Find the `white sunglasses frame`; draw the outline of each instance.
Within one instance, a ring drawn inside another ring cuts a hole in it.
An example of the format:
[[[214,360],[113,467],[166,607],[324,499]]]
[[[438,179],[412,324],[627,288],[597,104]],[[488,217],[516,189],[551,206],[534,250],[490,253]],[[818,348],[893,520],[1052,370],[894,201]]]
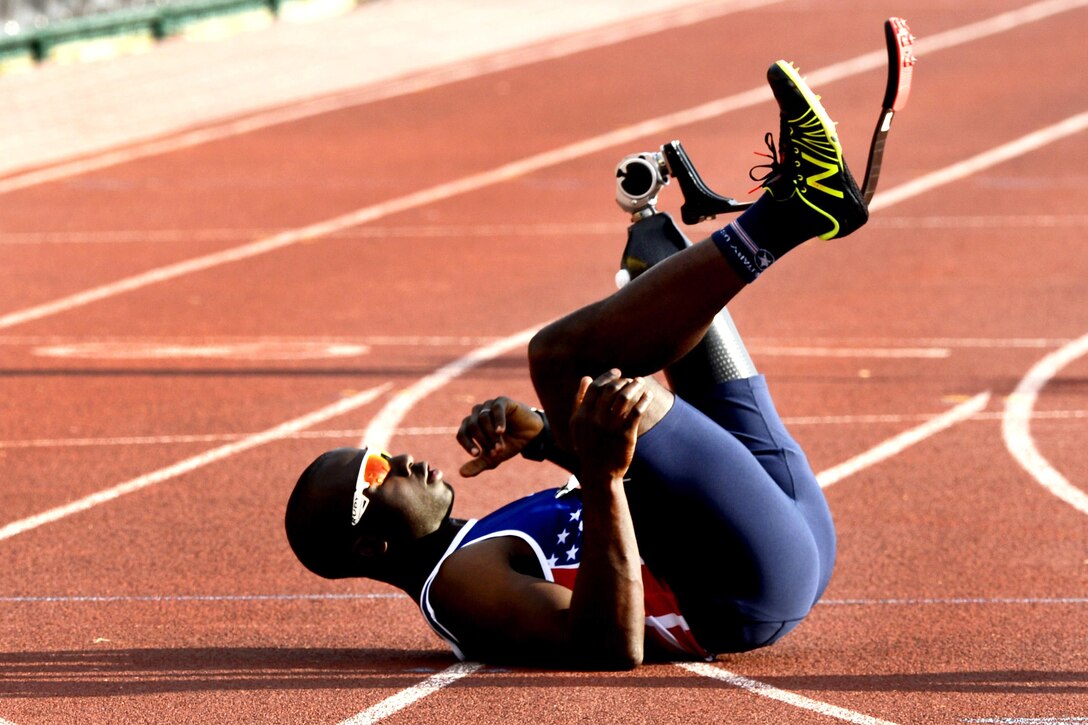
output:
[[[364,477],[371,458],[381,458],[388,462],[391,458],[386,452],[377,449],[365,448],[361,460],[352,501],[352,526],[357,526],[369,505],[370,499],[365,493],[371,486],[370,482],[366,481]]]

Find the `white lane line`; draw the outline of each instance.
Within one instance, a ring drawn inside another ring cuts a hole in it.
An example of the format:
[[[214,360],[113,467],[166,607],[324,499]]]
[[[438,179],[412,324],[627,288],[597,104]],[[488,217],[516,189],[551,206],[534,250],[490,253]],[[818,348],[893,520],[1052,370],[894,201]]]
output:
[[[888,599],[835,599],[821,600],[817,605],[832,606],[921,606],[936,605],[940,606],[955,605],[1053,605],[1088,604],[1088,597],[1051,597],[1047,598],[1033,597],[1023,597],[1019,598],[1011,597],[990,598],[982,597],[975,598],[967,597],[957,598],[920,598]]]
[[[617,224],[613,221],[598,222],[548,223],[518,225],[514,224],[479,224],[368,226],[327,235],[331,238],[414,238],[500,238],[568,235],[616,237]],[[156,244],[201,241],[229,241],[270,235],[289,230],[248,228],[224,229],[177,229],[22,232],[0,232],[0,245],[96,244]],[[878,216],[868,221],[866,228],[919,229],[984,229],[1057,228],[1088,226],[1088,214],[1010,214],[1004,215]]]
[[[877,193],[870,205],[870,210],[875,211],[923,194],[941,186],[953,183],[978,172],[1023,155],[1082,131],[1088,128],[1088,110],[960,162],[924,175],[882,194]]]
[[[614,222],[559,223],[519,224],[474,224],[369,226],[326,235],[333,238],[375,238],[379,239],[398,238],[467,238],[496,237],[506,239],[513,237],[570,235],[615,236],[618,225]],[[64,244],[101,244],[186,242],[201,241],[233,241],[291,231],[282,229],[181,229],[44,232],[0,232],[0,244],[23,245]],[[1043,225],[1008,217],[1008,223],[1003,225],[996,222],[993,226],[1015,226],[1032,227]],[[932,223],[933,227],[954,225],[950,217],[947,224]],[[1042,218],[1030,217],[1041,222]]]
[[[331,593],[309,594],[237,595],[79,595],[57,596],[0,596],[0,603],[22,604],[33,603],[58,603],[62,604],[83,603],[164,603],[217,602],[322,601],[348,601],[390,599],[409,599],[408,595],[399,592],[365,593],[341,594]]]
[[[0,440],[0,449],[29,449],[48,448],[154,446],[235,441],[250,437],[252,432],[213,434],[174,434],[150,436],[131,436]],[[863,414],[857,415],[783,417],[783,421],[788,427],[830,425],[886,425],[932,421],[933,414]],[[362,439],[368,432],[362,428],[320,429],[300,431],[284,437],[287,439],[308,440]],[[399,426],[392,431],[394,436],[454,436],[457,431],[457,426]],[[1088,411],[1083,410],[1032,411],[1032,420],[1080,420],[1088,418]],[[964,420],[974,422],[1003,421],[1004,412],[982,412],[970,416]]]
[[[933,419],[933,414],[911,414],[907,415],[891,414],[825,416],[799,416],[783,418],[783,422],[790,427],[802,425],[856,425],[893,424],[911,422],[927,422]],[[1062,420],[1076,420],[1088,418],[1088,410],[1055,410],[1052,411],[1033,412],[1033,419]],[[1001,421],[1004,414],[998,412],[979,412],[963,419],[974,422]]]
[[[272,362],[277,361],[305,361],[359,357],[369,353],[369,348],[363,345],[298,342],[249,341],[243,342],[222,342],[204,341],[188,344],[178,342],[150,343],[132,340],[123,342],[81,342],[36,347],[31,352],[33,356],[54,358],[88,360],[188,360],[192,359]]]
[[[879,217],[869,220],[868,227],[903,229],[1017,229],[1058,228],[1088,226],[1088,215],[1072,215],[1027,214],[1023,215],[993,215],[925,216]],[[0,243],[5,238],[0,234]],[[1039,242],[1049,241],[1040,238]],[[1065,240],[1057,243],[1066,244]]]
[[[962,719],[961,722],[968,723],[984,723],[998,725],[1068,725],[1080,723],[1088,723],[1088,717],[1073,716],[1071,717],[1062,717],[1004,717],[984,718]]]
[[[1088,5],[1088,0],[1046,0],[1012,10],[962,26],[919,38],[915,45],[916,55],[923,60],[932,53],[976,41],[997,34],[1015,30],[1025,25]],[[865,70],[883,67],[887,60],[886,51],[876,51],[852,60],[845,61],[805,74],[809,85],[816,88],[852,75],[860,69]]]
[[[923,347],[992,349],[1009,349],[1016,348],[1039,349],[1051,348],[1071,342],[1069,338],[918,338],[798,338],[787,341],[776,338],[763,338],[753,337],[749,339],[749,348],[762,345],[769,345],[776,340],[783,345],[805,344],[815,346],[837,346],[846,344],[882,348],[891,348],[904,345]],[[5,344],[4,339],[19,339],[14,337],[7,338],[0,336],[0,344]]]
[[[361,601],[387,599],[410,600],[406,594],[399,592],[382,592],[378,593],[326,593],[207,595],[78,595],[0,596],[0,603],[9,604],[183,603],[250,602],[339,601]],[[857,606],[861,607],[904,606],[990,606],[1083,605],[1088,604],[1088,597],[957,597],[953,598],[894,598],[872,599],[821,599],[816,606]]]
[[[886,721],[780,689],[766,683],[739,675],[709,663],[676,663],[677,666],[701,676],[722,681],[753,694],[771,699],[825,716],[859,725],[895,725]]]
[[[8,328],[30,321],[44,318],[102,300],[186,275],[254,257],[309,239],[316,238],[391,213],[397,202],[405,203],[406,197],[389,203],[368,207],[340,217],[275,235],[233,248],[157,268],[104,285],[86,290],[39,305],[0,316],[0,328]],[[430,190],[435,194],[431,200],[445,198],[437,188]],[[411,195],[421,201],[427,192]]]
[[[346,345],[379,346],[479,346],[499,339],[492,336],[468,335],[457,336],[453,335],[349,336],[218,335],[205,336],[201,335],[141,336],[135,337],[116,335],[63,336],[59,335],[0,335],[0,346],[32,346],[94,344],[129,344],[138,345],[167,344],[273,344],[296,345]],[[995,341],[994,347],[1005,346],[1003,341]]]
[[[1002,32],[1015,30],[1024,25],[1088,5],[1087,0],[1048,0],[1008,11],[984,20],[939,33],[924,36],[917,41],[915,50],[919,57],[937,51],[981,39]]]
[[[457,663],[417,684],[402,691],[343,721],[338,725],[369,725],[392,715],[409,706],[420,699],[427,696],[480,669],[481,665],[477,663],[462,662]]]
[[[210,443],[236,441],[252,437],[253,433],[223,433],[221,434],[184,434],[149,436],[131,436],[71,438],[47,438],[20,440],[0,440],[0,449],[17,449],[130,446],[160,446],[199,443]],[[320,439],[355,438],[363,434],[363,429],[330,430],[300,431],[283,436],[286,439]],[[440,431],[427,429],[423,434],[445,433],[447,428]],[[452,433],[456,429],[448,429]]]
[[[57,314],[168,280],[261,255],[310,239],[322,237],[395,214],[455,197],[649,136],[657,136],[673,128],[711,119],[770,100],[773,96],[767,87],[759,86],[748,91],[623,127],[558,148],[370,206],[324,221],[280,233],[240,246],[154,269],[111,283],[0,316],[0,330]],[[1049,0],[940,34],[944,40],[931,51],[955,46],[1088,4],[1088,0]],[[941,171],[921,177],[928,180],[922,187],[912,188],[913,182],[876,196],[870,207],[874,210],[885,207],[998,162],[988,158],[982,167],[958,164],[948,168],[960,169],[949,178]],[[807,75],[813,83],[827,83],[881,67],[886,63],[886,52],[877,50],[812,72]],[[1045,130],[1028,135],[1036,140],[1031,144],[1014,149],[1006,147],[1002,160],[1033,150],[1043,143],[1036,137]]]
[[[786,357],[858,358],[897,359],[946,359],[952,354],[949,349],[933,347],[923,348],[900,347],[890,348],[813,347],[793,346],[765,346],[753,345],[749,347],[749,352],[754,355]]]
[[[125,495],[182,475],[212,463],[271,442],[283,439],[300,430],[356,409],[372,401],[392,386],[385,384],[356,394],[317,410],[236,442],[221,446],[166,467],[73,501],[69,503],[0,527],[0,542],[7,539],[113,500]]]
[[[0,337],[0,345],[32,345],[31,354],[41,357],[80,359],[117,359],[223,358],[249,360],[281,360],[349,357],[365,354],[372,345],[405,346],[478,345],[497,338],[440,336],[430,337],[375,337],[350,340],[261,337],[216,338],[210,337],[186,338],[182,336],[171,338],[77,338],[38,340],[31,336],[21,337]],[[943,359],[952,355],[949,347],[924,347],[900,345],[853,347],[837,344],[833,346],[798,345],[762,345],[755,343],[747,345],[753,355],[776,357],[911,359]]]
[[[864,469],[894,456],[906,449],[960,422],[968,419],[985,408],[990,398],[990,392],[984,392],[973,397],[967,401],[919,426],[906,431],[842,463],[825,470],[816,476],[821,487],[825,488]]]
[[[1002,424],[1002,434],[1007,449],[1020,466],[1047,490],[1082,513],[1088,514],[1088,493],[1070,483],[1039,451],[1031,434],[1030,423],[1039,393],[1064,367],[1088,353],[1088,333],[1043,358],[1031,368],[1007,399]]]
[[[330,335],[304,336],[273,335],[155,336],[85,335],[0,335],[0,346],[36,346],[96,343],[167,344],[220,344],[259,343],[282,344],[336,344],[378,346],[479,346],[500,340],[495,336],[471,335],[336,336]],[[1013,348],[1044,349],[1062,346],[1071,342],[1071,338],[935,338],[797,338],[791,339],[746,337],[747,348],[765,353],[790,355],[800,348],[836,350],[845,349],[875,350],[875,356],[897,356],[896,350],[917,350],[924,355],[943,356],[942,350],[952,348],[1009,349]]]

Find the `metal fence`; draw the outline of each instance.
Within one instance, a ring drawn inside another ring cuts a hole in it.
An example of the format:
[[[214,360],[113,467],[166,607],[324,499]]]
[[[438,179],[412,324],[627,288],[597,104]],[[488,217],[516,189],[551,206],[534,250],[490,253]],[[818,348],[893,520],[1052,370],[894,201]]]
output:
[[[9,36],[33,31],[59,21],[89,16],[101,13],[125,9],[153,8],[171,4],[171,0],[0,0],[0,37]]]

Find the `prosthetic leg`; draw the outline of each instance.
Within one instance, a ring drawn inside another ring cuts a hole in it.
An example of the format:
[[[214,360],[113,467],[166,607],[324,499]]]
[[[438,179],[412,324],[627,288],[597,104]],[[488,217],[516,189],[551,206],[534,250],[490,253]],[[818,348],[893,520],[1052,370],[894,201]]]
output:
[[[701,180],[679,142],[674,140],[658,151],[627,156],[618,164],[616,199],[619,206],[631,215],[632,222],[616,279],[617,286],[622,286],[659,262],[692,244],[670,215],[655,209],[659,192],[675,176],[686,199],[681,211],[685,224],[693,224],[721,213],[740,211],[751,205],[713,193]],[[664,370],[672,391],[683,397],[694,398],[718,383],[755,376],[757,371],[727,310],[723,308],[715,318],[703,339],[688,354]]]
[[[621,160],[616,169],[616,201],[630,215],[632,221],[616,282],[620,287],[650,267],[691,244],[670,216],[655,209],[659,192],[673,177],[677,180],[684,198],[680,216],[685,224],[692,225],[721,214],[739,212],[752,205],[713,192],[701,179],[679,141],[672,141],[656,151],[630,155]],[[757,372],[727,311],[722,309],[701,342],[683,358],[669,367],[665,372],[674,391],[681,395],[725,381],[750,377]],[[884,23],[888,60],[888,79],[882,109],[871,146],[863,188],[864,202],[867,206],[874,193],[879,176],[886,139],[893,114],[904,107],[909,95],[915,61],[913,50],[914,39],[905,20],[893,16]],[[771,164],[764,166],[774,173],[780,161],[777,150],[768,142]],[[789,80],[795,88],[799,80],[793,78]],[[773,178],[762,186],[768,187],[775,182]]]

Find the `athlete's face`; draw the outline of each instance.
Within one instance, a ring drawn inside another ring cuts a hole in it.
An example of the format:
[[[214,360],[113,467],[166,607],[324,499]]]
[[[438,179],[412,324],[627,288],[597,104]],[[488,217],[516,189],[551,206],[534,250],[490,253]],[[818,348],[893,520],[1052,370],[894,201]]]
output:
[[[369,488],[365,492],[371,503],[360,521],[360,526],[365,526],[367,517],[373,513],[388,521],[401,534],[415,539],[435,531],[447,517],[452,507],[453,497],[452,487],[445,482],[441,471],[430,467],[426,461],[417,462],[409,455],[403,454],[389,458],[390,471],[379,486]]]

